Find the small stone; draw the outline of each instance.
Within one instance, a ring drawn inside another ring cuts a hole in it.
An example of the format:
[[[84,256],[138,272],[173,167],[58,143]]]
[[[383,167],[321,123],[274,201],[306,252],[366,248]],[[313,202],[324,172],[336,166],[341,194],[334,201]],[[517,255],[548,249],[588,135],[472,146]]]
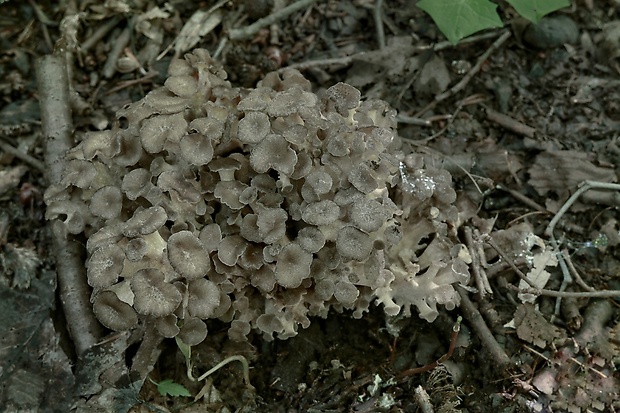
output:
[[[579,29],[577,25],[572,19],[567,16],[553,16],[544,18],[537,24],[531,24],[525,31],[523,38],[526,43],[534,47],[541,49],[549,49],[561,46],[566,43],[573,44],[577,42],[579,37]]]

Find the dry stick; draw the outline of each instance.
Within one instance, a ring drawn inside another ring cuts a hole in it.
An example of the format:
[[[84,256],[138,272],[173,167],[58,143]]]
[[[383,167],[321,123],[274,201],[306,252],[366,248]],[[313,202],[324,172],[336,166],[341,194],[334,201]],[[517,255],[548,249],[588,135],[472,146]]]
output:
[[[101,326],[94,316],[90,302],[90,290],[87,284],[86,272],[82,258],[84,252],[82,244],[68,238],[63,222],[56,220],[51,223],[54,254],[56,259],[59,293],[69,332],[73,340],[78,355],[97,343],[102,334]],[[55,55],[46,55],[36,61],[36,74],[38,85],[43,134],[45,139],[45,162],[48,173],[48,179],[51,184],[57,184],[61,181],[64,163],[60,162],[67,150],[73,146],[72,134],[73,128],[69,103],[69,88],[65,58]],[[64,51],[59,52],[64,55]]]
[[[425,113],[435,107],[439,103],[464,89],[471,80],[480,70],[483,64],[495,50],[499,48],[504,42],[506,42],[511,35],[511,31],[505,31],[478,59],[474,66],[463,78],[463,79],[447,91],[437,95],[433,101],[420,111],[413,116],[416,117],[420,117]]]
[[[553,297],[562,298],[607,298],[620,297],[620,290],[606,290],[582,292],[576,292],[558,291],[545,289],[529,288],[519,288],[511,284],[507,284],[508,288],[519,293],[523,293]]]
[[[567,360],[571,361],[578,365],[582,369],[584,370],[588,369],[599,376],[604,379],[608,379],[608,376],[590,366],[587,366],[573,357],[568,355]],[[543,359],[547,362],[549,366],[553,366],[555,362],[542,353],[524,344],[523,348],[532,353]]]
[[[483,283],[485,288],[489,294],[493,294],[488,277],[486,273],[486,268],[488,267],[488,263],[486,258],[486,254],[482,242],[474,241],[474,247],[476,250],[480,267],[482,278]],[[481,235],[480,230],[476,228],[473,231],[473,237],[475,237],[475,240],[479,240]]]
[[[212,368],[201,376],[197,378],[197,381],[201,381],[205,379],[212,374],[227,364],[235,361],[239,361],[242,365],[242,369],[243,379],[246,385],[249,390],[254,390],[254,387],[251,385],[249,375],[249,365],[247,360],[244,356],[240,355],[234,355],[225,359]]]
[[[85,54],[88,50],[94,46],[109,33],[112,29],[118,25],[121,20],[119,17],[115,16],[108,21],[99,26],[88,39],[85,40],[80,46],[80,51]]]
[[[288,68],[293,68],[299,70],[306,70],[310,68],[329,66],[347,66],[352,64],[357,59],[361,57],[368,52],[361,52],[348,56],[333,58],[319,59],[296,63],[287,66],[279,69],[278,72],[281,72]],[[413,47],[415,52],[422,52],[431,49],[434,51],[438,51],[454,47],[454,45],[448,41],[438,43]],[[497,32],[491,32],[476,36],[472,36],[461,41],[458,45],[464,45],[491,38],[497,37]]]
[[[284,18],[293,13],[309,6],[319,0],[301,0],[295,2],[284,8],[278,11],[258,20],[254,23],[248,26],[238,29],[233,29],[229,31],[229,38],[232,40],[241,40],[249,38],[257,34],[262,28],[266,27],[279,20]]]
[[[383,20],[382,16],[383,14],[382,10],[383,4],[383,0],[376,0],[375,5],[373,12],[373,17],[375,24],[379,49],[385,49],[385,36],[383,24]]]
[[[527,197],[519,192],[506,187],[501,184],[497,184],[495,188],[509,193],[512,197],[518,200],[536,210],[545,213],[549,213],[549,211],[544,207]]]
[[[479,338],[495,362],[498,368],[503,370],[513,366],[513,364],[504,350],[499,344],[486,324],[482,316],[468,297],[468,293],[464,288],[457,286],[457,290],[461,298],[461,302],[460,307],[464,316],[472,326],[476,332]]]
[[[467,245],[472,261],[471,266],[479,296],[481,299],[485,299],[486,294],[493,294],[487,279],[485,283],[486,275],[480,264],[480,259],[476,243],[473,239],[473,231],[471,227],[465,226],[464,230],[465,240],[465,244]]]
[[[539,295],[555,297],[578,298],[609,297],[615,297],[620,296],[620,290],[606,290],[582,292],[571,292],[542,289],[536,288],[534,284],[527,277],[515,264],[513,260],[509,257],[507,255],[491,237],[487,235],[482,235],[481,238],[494,249],[498,252],[502,259],[506,261],[516,274],[529,285],[533,288],[519,288],[509,283],[507,287],[520,293],[527,293],[535,295]]]
[[[282,72],[289,69],[295,69],[300,71],[316,67],[331,66],[335,65],[344,67],[352,64],[354,60],[358,57],[358,53],[354,55],[335,58],[330,58],[313,60],[297,63],[292,64],[279,69],[278,68],[278,72]]]
[[[620,185],[618,184],[590,181],[584,181],[573,195],[568,199],[550,222],[545,231],[545,235],[550,237],[552,246],[556,252],[563,274],[563,279],[559,291],[563,292],[570,283],[572,283],[572,278],[562,256],[559,252],[559,244],[556,239],[554,232],[555,226],[576,200],[584,193],[590,189],[601,189],[619,191]],[[569,296],[555,295],[557,298],[555,308],[555,315],[560,314],[561,304],[561,298]],[[617,290],[615,295],[613,291],[588,292],[591,294],[596,294],[605,292],[610,293],[614,296],[620,295],[620,290]],[[609,295],[592,295],[598,297],[607,296]]]
[[[432,124],[431,120],[421,118],[417,118],[405,115],[399,114],[396,118],[397,122],[400,123],[419,126],[431,127],[433,125]]]
[[[520,122],[515,119],[503,114],[497,112],[485,106],[488,121],[489,120],[513,132],[530,138],[534,138],[536,131],[536,129]]]
[[[490,279],[496,276],[501,272],[511,267],[510,263],[502,260],[490,266],[486,269],[487,277]],[[527,265],[527,261],[525,257],[521,257],[514,260],[515,266],[520,267]]]
[[[420,409],[421,413],[434,413],[433,405],[428,394],[420,384],[414,390],[414,399]]]
[[[0,139],[0,149],[7,153],[12,155],[33,167],[41,172],[46,172],[46,169],[44,163],[17,149],[8,143],[4,142]]]
[[[576,269],[569,254],[567,249],[562,249],[562,256],[567,265],[577,284],[581,286],[584,290],[591,291],[595,291],[595,289],[587,284],[582,278],[578,271]]]
[[[113,43],[112,48],[108,54],[107,58],[102,71],[103,77],[107,79],[112,77],[116,71],[116,67],[118,60],[126,46],[128,45],[131,37],[131,31],[130,27],[126,27],[116,39]]]
[[[609,190],[620,191],[620,184],[606,183],[602,182],[590,181],[584,181],[580,186],[578,190],[567,200],[551,221],[545,231],[545,235],[550,237],[554,237],[553,231],[557,223],[579,197],[582,194],[590,189],[604,189]]]

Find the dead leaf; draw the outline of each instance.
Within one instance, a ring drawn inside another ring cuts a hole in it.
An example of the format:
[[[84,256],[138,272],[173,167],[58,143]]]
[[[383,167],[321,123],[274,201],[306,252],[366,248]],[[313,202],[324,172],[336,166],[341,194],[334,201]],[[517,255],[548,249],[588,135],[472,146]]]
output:
[[[525,303],[518,307],[514,314],[514,325],[519,338],[540,348],[546,348],[547,345],[555,340],[561,338],[564,332],[545,319],[543,315],[539,312],[533,304]]]
[[[529,170],[530,178],[529,182],[541,196],[545,196],[548,192],[552,191],[560,195],[560,198],[567,198],[569,192],[575,190],[579,184],[586,180],[605,182],[616,182],[616,175],[614,169],[596,166],[590,159],[590,155],[587,153],[570,150],[564,151],[549,151],[539,154],[536,158],[533,165]]]
[[[179,55],[194,47],[203,37],[217,27],[222,22],[222,13],[219,9],[209,13],[202,10],[197,10],[185,24],[174,42],[175,55]]]

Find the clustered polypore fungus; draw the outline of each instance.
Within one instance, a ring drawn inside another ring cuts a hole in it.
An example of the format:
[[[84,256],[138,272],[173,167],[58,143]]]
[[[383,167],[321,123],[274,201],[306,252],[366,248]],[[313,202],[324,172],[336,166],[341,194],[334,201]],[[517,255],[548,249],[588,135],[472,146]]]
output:
[[[46,192],[47,218],[63,220],[68,234],[86,234],[88,255],[86,264],[94,311],[101,323],[112,330],[132,329],[140,323],[153,323],[164,337],[178,337],[192,346],[202,341],[207,335],[206,319],[217,318],[230,323],[229,336],[242,341],[253,328],[269,339],[295,336],[298,326],[308,327],[311,316],[327,316],[330,309],[351,309],[360,318],[373,302],[382,303],[387,315],[410,314],[410,305],[416,306],[422,318],[432,322],[437,315],[437,303],[453,309],[460,300],[451,284],[468,282],[468,271],[452,233],[457,216],[453,203],[456,197],[447,172],[427,167],[417,154],[403,155],[395,129],[395,113],[381,100],[360,101],[360,91],[342,82],[317,95],[312,92],[310,82],[294,69],[268,75],[252,90],[231,87],[224,72],[205,50],[196,50],[181,60],[172,61],[165,85],[119,111],[117,124],[110,130],[86,133],[81,143],[67,153],[63,181]]]

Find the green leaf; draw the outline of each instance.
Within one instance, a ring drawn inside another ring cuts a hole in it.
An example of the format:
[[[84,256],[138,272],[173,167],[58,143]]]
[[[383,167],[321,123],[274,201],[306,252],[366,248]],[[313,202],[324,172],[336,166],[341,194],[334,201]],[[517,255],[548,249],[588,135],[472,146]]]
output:
[[[419,7],[430,15],[433,19],[442,33],[446,36],[451,43],[455,44],[463,38],[479,31],[490,28],[502,27],[503,24],[496,10],[497,5],[487,0],[423,0],[418,3]]]
[[[565,7],[570,6],[570,0],[507,0],[521,16],[535,24],[539,22],[541,18],[550,13]]]
[[[166,396],[178,397],[181,396],[187,397],[191,397],[190,393],[182,384],[175,383],[172,379],[167,379],[157,383],[157,389],[160,395],[165,397]]]

